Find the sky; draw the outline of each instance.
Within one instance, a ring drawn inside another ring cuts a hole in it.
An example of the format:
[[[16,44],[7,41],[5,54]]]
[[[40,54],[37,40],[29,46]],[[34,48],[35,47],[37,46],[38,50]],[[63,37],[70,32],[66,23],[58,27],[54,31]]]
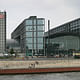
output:
[[[80,0],[0,0],[0,10],[2,11],[6,10],[7,14],[7,38],[9,39],[11,38],[11,34],[13,31],[22,21],[30,16],[38,16],[40,18],[45,18],[45,31],[47,31],[47,20],[50,20],[50,27],[51,29],[65,23],[75,19],[80,18]]]

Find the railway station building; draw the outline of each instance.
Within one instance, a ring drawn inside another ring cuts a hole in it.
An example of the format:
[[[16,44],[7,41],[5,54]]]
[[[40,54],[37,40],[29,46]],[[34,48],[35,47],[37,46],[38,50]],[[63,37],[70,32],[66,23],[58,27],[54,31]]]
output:
[[[73,52],[74,51],[80,51],[80,18],[74,20],[61,25],[46,32],[45,31],[45,36],[44,36],[46,41],[45,42],[46,47],[45,45],[46,54],[47,53],[51,55],[57,54],[60,53],[58,54],[63,53],[68,53],[68,54]]]
[[[43,18],[37,18],[37,16],[30,16],[30,17],[26,19],[21,23],[20,24],[12,33],[11,35],[12,39],[14,39],[19,42],[21,48],[21,52],[27,53],[25,55],[25,56],[29,56],[40,55],[44,55],[44,37],[45,23],[45,19]]]

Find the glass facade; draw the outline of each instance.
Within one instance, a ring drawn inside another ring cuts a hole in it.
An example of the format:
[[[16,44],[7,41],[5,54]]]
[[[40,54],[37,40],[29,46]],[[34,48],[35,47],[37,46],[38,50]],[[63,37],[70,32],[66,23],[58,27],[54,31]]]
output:
[[[56,44],[54,43],[59,44],[59,49],[67,50],[71,49],[75,50],[79,50],[80,48],[80,41],[79,37],[75,36],[61,36],[63,37],[59,37],[51,39],[50,38],[50,43],[54,44]],[[47,42],[48,44],[48,39]]]
[[[12,34],[12,38],[17,40],[18,41],[19,41],[21,48],[22,52],[25,52],[26,54],[26,56],[35,56],[35,54],[39,55],[40,54],[44,54],[44,47],[43,49],[44,45],[44,40],[43,42],[44,38],[43,40],[44,34],[45,21],[44,18],[38,18],[35,16],[30,16],[29,18],[24,20],[13,32]]]
[[[76,51],[80,51],[80,18],[77,19],[72,21],[64,24],[55,28],[51,29],[50,32],[46,32],[45,35],[46,43],[47,47],[46,48],[47,52],[52,53],[53,53],[54,56],[55,52],[58,53],[62,53],[60,54],[64,53],[63,54],[67,52],[69,53],[71,53],[67,51],[73,51],[71,52]]]
[[[30,19],[31,20],[27,19],[26,22],[26,41],[27,39],[26,44],[27,48],[28,52],[27,50],[27,55],[31,54],[29,55],[31,55],[32,52],[32,56],[36,54],[42,54],[44,53],[39,53],[40,50],[43,50],[43,45],[44,45],[43,41],[44,31],[44,19],[34,18]],[[29,50],[32,50],[31,53],[28,53]],[[30,22],[29,23],[29,21],[30,21]],[[28,25],[28,26],[27,27],[27,25]]]
[[[44,30],[44,26],[37,26],[37,30],[39,31],[43,31]]]
[[[44,25],[44,20],[42,20],[38,19],[37,22],[38,25]]]
[[[6,12],[0,12],[0,53],[4,53],[6,50]]]
[[[26,32],[26,37],[32,37],[32,32]]]
[[[32,20],[26,20],[26,25],[32,25]]]

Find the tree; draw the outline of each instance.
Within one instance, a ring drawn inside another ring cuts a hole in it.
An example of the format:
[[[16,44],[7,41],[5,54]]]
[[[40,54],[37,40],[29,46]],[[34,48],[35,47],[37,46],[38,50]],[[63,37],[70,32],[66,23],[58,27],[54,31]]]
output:
[[[10,53],[11,55],[15,53],[14,52],[13,47],[10,51]]]

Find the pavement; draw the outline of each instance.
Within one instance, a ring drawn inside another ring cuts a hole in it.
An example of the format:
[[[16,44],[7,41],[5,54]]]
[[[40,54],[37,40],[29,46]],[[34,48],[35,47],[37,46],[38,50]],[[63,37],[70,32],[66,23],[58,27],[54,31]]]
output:
[[[42,60],[37,59],[35,60],[30,60],[16,61],[7,61],[3,60],[5,61],[0,61],[0,69],[12,69],[25,68],[29,68],[27,69],[32,68],[49,68],[62,67],[80,67],[80,59],[56,59],[58,60],[54,59],[45,59],[47,60],[43,59],[45,60],[40,59]]]

